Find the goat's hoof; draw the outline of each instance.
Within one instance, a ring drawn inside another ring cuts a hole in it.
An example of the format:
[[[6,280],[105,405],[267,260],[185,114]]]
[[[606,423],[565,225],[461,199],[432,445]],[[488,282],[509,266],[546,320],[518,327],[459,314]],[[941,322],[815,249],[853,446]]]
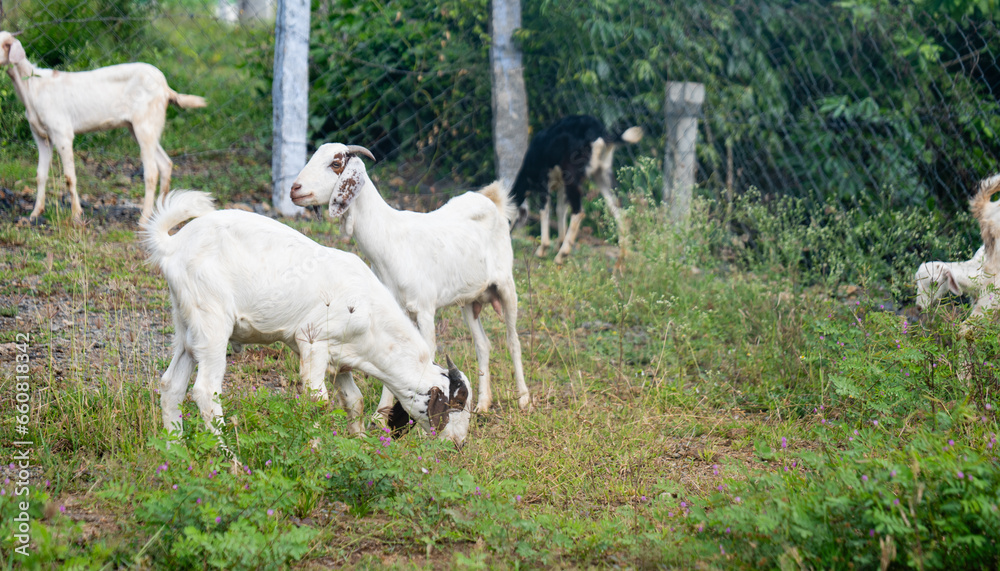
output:
[[[564,262],[567,255],[562,253],[563,252],[559,252],[556,256],[554,260],[554,262],[558,265],[562,265]]]
[[[43,226],[47,223],[44,218],[38,215],[32,215],[28,217],[23,217],[19,219],[18,224],[20,226],[24,226],[39,227]]]
[[[546,255],[546,247],[544,246],[539,246],[537,250],[536,248],[535,256],[540,258],[544,258]]]
[[[488,413],[490,406],[491,402],[484,402],[480,401],[477,405],[474,412],[478,414]]]
[[[524,394],[518,399],[519,407],[522,411],[527,412],[531,412],[532,408],[532,403],[530,394]]]

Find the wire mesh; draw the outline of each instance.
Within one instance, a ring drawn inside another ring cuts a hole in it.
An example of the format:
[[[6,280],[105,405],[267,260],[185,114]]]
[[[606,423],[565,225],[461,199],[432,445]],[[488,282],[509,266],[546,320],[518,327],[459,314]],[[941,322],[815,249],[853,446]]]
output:
[[[619,166],[645,154],[662,162],[665,145],[664,89],[668,81],[694,81],[707,86],[698,133],[698,193],[720,198],[756,185],[762,192],[837,201],[849,208],[861,197],[881,196],[886,204],[961,210],[975,182],[998,168],[1000,122],[1000,42],[996,21],[975,12],[869,2],[695,2],[588,0],[577,2],[523,2],[523,24],[515,38],[523,50],[530,122],[534,133],[568,113],[594,114],[613,128],[642,124],[648,137],[619,155]],[[489,55],[489,3],[485,0],[456,0],[434,4],[406,0],[345,2],[313,1],[310,67],[310,145],[336,140],[369,146],[380,160],[373,172],[386,192],[448,195],[494,178]],[[228,22],[240,5],[190,0],[28,0],[5,4],[0,26],[20,32],[30,58],[38,64],[71,70],[142,59],[162,68],[173,88],[209,96],[210,108],[171,113],[163,143],[183,174],[185,164],[227,168],[230,176],[266,200],[273,42],[270,19]],[[34,151],[23,110],[8,82],[0,87],[0,156],[30,162]],[[79,137],[79,148],[109,161],[124,160],[138,173],[138,157],[121,151],[126,134]],[[264,166],[233,169],[244,161]],[[218,181],[206,175],[190,183]]]

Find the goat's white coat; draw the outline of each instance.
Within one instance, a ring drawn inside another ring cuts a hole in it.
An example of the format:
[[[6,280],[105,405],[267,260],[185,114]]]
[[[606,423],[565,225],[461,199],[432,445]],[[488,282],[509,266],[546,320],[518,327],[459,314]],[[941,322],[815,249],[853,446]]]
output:
[[[524,377],[517,328],[517,296],[513,274],[513,253],[509,229],[517,210],[498,182],[478,192],[468,192],[453,198],[438,210],[428,213],[395,210],[385,202],[368,176],[363,161],[342,144],[330,142],[318,149],[292,185],[292,201],[301,206],[329,203],[329,216],[336,218],[346,214],[344,228],[354,236],[360,250],[370,261],[374,271],[416,323],[431,350],[436,350],[434,315],[437,308],[459,305],[474,340],[479,368],[479,390],[476,409],[479,413],[488,410],[492,402],[489,367],[490,343],[479,320],[479,311],[483,305],[492,304],[505,320],[520,409],[530,409],[531,399]],[[384,390],[378,409],[384,415],[392,405],[391,394]]]
[[[970,260],[958,262],[952,262],[934,261],[922,263],[915,274],[916,289],[917,293],[916,302],[918,309],[925,310],[949,292],[955,295],[969,294],[978,298],[981,291],[980,280],[985,254],[985,247],[981,246]]]
[[[355,255],[319,245],[303,235],[269,218],[237,210],[214,211],[209,194],[176,190],[161,201],[142,233],[151,261],[161,268],[169,284],[175,329],[172,360],[161,381],[161,405],[164,424],[169,430],[181,432],[180,404],[187,390],[189,378],[196,362],[199,370],[191,393],[209,427],[223,413],[217,398],[222,389],[227,341],[243,344],[283,342],[299,354],[302,383],[322,399],[328,398],[324,380],[328,365],[351,416],[353,432],[361,431],[362,401],[349,370],[358,369],[381,380],[412,418],[429,431],[429,396],[434,387],[449,395],[449,371],[432,363],[432,354],[420,334],[368,267]],[[469,431],[470,407],[467,399],[460,410],[451,409],[440,436],[461,445]],[[193,217],[191,221],[171,237],[169,229]],[[467,392],[468,380],[456,370]]]
[[[1000,245],[997,240],[1000,236],[1000,203],[991,201],[992,196],[1000,191],[1000,173],[980,181],[978,192],[970,202],[970,210],[979,223],[983,242],[983,254],[982,267],[976,280],[980,294],[968,319],[962,325],[960,333],[964,336],[970,334],[972,322],[994,307],[997,302],[997,294],[995,290],[1000,289]]]
[[[77,183],[72,146],[75,134],[125,127],[129,127],[138,142],[144,171],[145,193],[141,220],[146,220],[152,211],[158,178],[161,195],[169,191],[172,163],[159,142],[165,123],[166,107],[172,102],[183,108],[205,107],[206,103],[202,97],[177,93],[169,87],[163,73],[154,66],[143,63],[129,63],[80,72],[64,72],[36,67],[26,59],[23,45],[8,32],[0,30],[0,66],[6,66],[18,96],[24,105],[33,137],[39,150],[36,203],[29,218],[35,219],[44,211],[46,187],[53,149],[59,154],[72,200],[72,215],[77,222],[81,220],[82,212],[77,191]]]

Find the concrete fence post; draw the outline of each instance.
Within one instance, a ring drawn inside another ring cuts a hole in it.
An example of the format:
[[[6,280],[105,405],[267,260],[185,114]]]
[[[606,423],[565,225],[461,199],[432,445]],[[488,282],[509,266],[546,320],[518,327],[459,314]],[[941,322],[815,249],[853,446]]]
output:
[[[521,52],[512,40],[513,32],[521,26],[521,9],[520,0],[492,0],[490,61],[492,72],[492,103],[497,176],[506,186],[512,185],[528,145],[528,132],[527,101],[523,73],[524,69]]]
[[[664,164],[664,174],[663,203],[668,210],[672,221],[676,223],[685,223],[690,215],[692,192],[695,181],[697,125],[705,95],[705,84],[686,82],[667,82],[666,87],[666,146]]]
[[[278,5],[275,27],[275,53],[272,95],[273,102],[272,203],[276,212],[284,216],[297,216],[304,209],[295,205],[290,200],[290,185],[306,163],[306,152],[308,117],[308,56],[310,25],[310,0],[281,0]]]

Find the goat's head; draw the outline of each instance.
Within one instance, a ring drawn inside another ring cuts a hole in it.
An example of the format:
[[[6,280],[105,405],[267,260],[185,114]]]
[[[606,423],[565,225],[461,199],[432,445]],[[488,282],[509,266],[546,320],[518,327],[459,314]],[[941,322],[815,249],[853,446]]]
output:
[[[301,206],[318,205],[324,203],[329,203],[329,217],[339,218],[361,191],[367,179],[365,166],[359,155],[363,155],[375,161],[371,152],[365,148],[357,145],[346,145],[339,143],[329,143],[321,146],[298,175],[291,188],[291,198],[294,204]]]
[[[458,448],[462,447],[467,437],[471,418],[471,404],[470,399],[471,387],[467,378],[448,357],[447,359],[448,369],[432,365],[430,374],[434,376],[433,385],[428,393],[416,395],[415,411],[417,420],[425,429],[437,434],[440,438],[452,441]]]
[[[920,311],[924,311],[949,291],[955,295],[962,295],[963,291],[948,266],[941,262],[925,262],[920,265],[915,275],[916,287],[916,305]]]
[[[0,31],[0,66],[11,64],[15,64],[25,59],[26,55],[23,47],[19,41],[10,32]]]

